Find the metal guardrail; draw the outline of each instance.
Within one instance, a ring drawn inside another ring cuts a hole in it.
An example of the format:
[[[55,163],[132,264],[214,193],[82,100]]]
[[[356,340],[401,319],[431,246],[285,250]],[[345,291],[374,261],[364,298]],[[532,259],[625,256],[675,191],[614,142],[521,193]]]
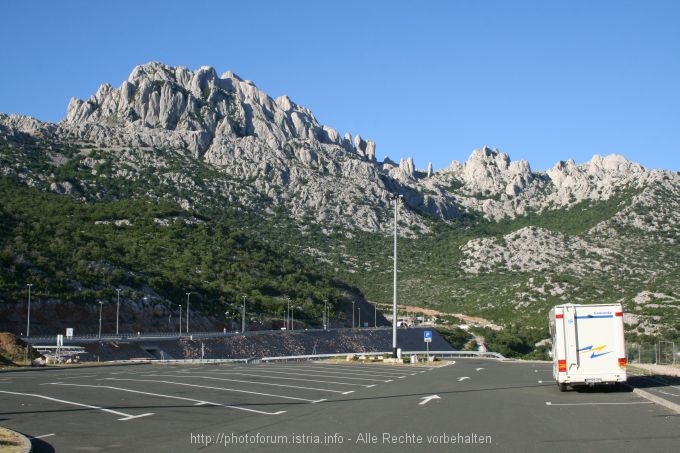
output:
[[[234,359],[144,359],[144,362],[155,364],[205,364],[238,363],[251,364],[292,361],[301,361],[327,359],[339,357],[356,356],[376,357],[379,356],[391,355],[391,352],[355,352],[353,353],[343,353],[321,354],[288,356],[268,357],[257,358],[257,357]],[[504,360],[506,358],[499,353],[491,352],[467,351],[429,351],[430,356],[441,358],[484,358],[500,360]],[[427,354],[427,350],[421,350],[417,351],[402,351],[402,358],[405,359],[412,355],[423,355]],[[124,363],[129,361],[119,360],[114,360],[109,363]],[[141,359],[133,359],[128,362],[137,362]]]
[[[245,358],[247,359],[149,359],[148,362],[154,364],[170,364],[177,363],[200,364],[208,364],[231,363],[249,363],[252,359]]]
[[[352,353],[317,354],[313,355],[284,356],[278,357],[264,357],[258,360],[265,362],[284,361],[307,360],[322,359],[326,358],[345,357],[350,355],[359,356],[378,356],[391,355],[391,352],[356,352]],[[505,357],[498,353],[492,352],[468,351],[429,351],[429,355],[441,358],[456,358],[465,357],[488,358],[503,360]],[[427,354],[427,350],[421,350],[417,351],[401,351],[402,358],[406,358],[412,355],[422,355]]]
[[[78,351],[83,350],[83,346],[66,346],[44,345],[34,345],[33,348],[39,351],[42,350],[58,350],[56,349],[67,351],[73,351],[77,350]]]

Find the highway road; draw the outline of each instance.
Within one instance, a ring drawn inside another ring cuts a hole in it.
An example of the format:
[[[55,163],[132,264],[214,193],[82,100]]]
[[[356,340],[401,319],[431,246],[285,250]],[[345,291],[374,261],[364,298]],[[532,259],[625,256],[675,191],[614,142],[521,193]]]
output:
[[[152,452],[183,451],[296,452],[402,452],[423,451],[574,452],[652,452],[675,451],[680,439],[680,420],[676,414],[631,392],[594,390],[559,392],[546,363],[507,362],[485,359],[457,359],[442,367],[375,365],[347,363],[301,362],[253,365],[146,365],[0,372],[0,424],[32,437],[36,452],[63,451],[137,451]]]

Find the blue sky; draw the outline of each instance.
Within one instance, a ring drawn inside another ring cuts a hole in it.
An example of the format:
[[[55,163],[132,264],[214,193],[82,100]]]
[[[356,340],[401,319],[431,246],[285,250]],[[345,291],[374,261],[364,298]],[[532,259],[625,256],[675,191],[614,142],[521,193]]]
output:
[[[119,87],[135,66],[152,60],[195,69],[204,65],[213,66],[220,74],[230,69],[275,98],[286,93],[293,101],[312,110],[320,123],[376,141],[378,159],[413,156],[419,169],[431,162],[439,170],[455,160],[465,161],[473,149],[487,145],[508,153],[513,160],[527,159],[535,170],[545,170],[560,160],[588,161],[593,155],[621,154],[649,168],[680,169],[680,1],[432,1],[371,0],[127,1],[7,1],[3,2],[0,35],[3,46],[0,80],[0,112],[26,114],[48,122],[62,120],[70,97],[87,98],[104,82]]]

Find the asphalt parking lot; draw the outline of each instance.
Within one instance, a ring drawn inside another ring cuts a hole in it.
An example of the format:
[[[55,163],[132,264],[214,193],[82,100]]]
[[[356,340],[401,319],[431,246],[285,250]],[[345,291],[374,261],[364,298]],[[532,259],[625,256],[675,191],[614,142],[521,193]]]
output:
[[[460,359],[441,367],[314,362],[249,365],[147,365],[6,372],[0,374],[0,424],[31,437],[36,452],[63,451],[227,451],[238,446],[238,451],[318,451],[321,445],[324,451],[411,451],[423,448],[433,451],[674,451],[680,438],[680,421],[677,414],[629,392],[591,390],[560,393],[551,378],[549,364],[519,363],[477,359]]]

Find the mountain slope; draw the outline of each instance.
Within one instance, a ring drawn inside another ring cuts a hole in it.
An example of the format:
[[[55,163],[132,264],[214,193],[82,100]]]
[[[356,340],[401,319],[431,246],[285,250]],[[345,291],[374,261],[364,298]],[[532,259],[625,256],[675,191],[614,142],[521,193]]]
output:
[[[486,317],[508,326],[520,326],[545,336],[545,316],[550,305],[565,302],[624,302],[630,330],[640,334],[663,333],[673,336],[679,325],[678,253],[680,176],[672,171],[648,171],[618,155],[597,156],[582,165],[562,160],[546,172],[533,172],[528,162],[511,160],[505,153],[486,147],[473,151],[467,161],[436,172],[418,170],[411,159],[377,161],[375,144],[319,124],[310,111],[284,96],[273,100],[254,85],[228,72],[219,77],[211,67],[189,70],[151,62],[136,68],[117,89],[105,84],[89,100],[71,100],[66,119],[57,125],[0,113],[0,174],[4,177],[2,199],[2,300],[13,304],[25,299],[25,283],[40,280],[46,301],[75,300],[93,310],[98,297],[113,301],[112,287],[126,285],[126,299],[154,299],[160,306],[152,318],[160,327],[188,289],[200,293],[207,326],[245,291],[258,301],[256,308],[271,320],[280,311],[285,293],[303,301],[308,322],[316,318],[321,299],[331,297],[340,320],[353,293],[361,292],[370,302],[389,307],[391,300],[391,240],[394,194],[405,200],[399,209],[400,299],[403,303]]]

